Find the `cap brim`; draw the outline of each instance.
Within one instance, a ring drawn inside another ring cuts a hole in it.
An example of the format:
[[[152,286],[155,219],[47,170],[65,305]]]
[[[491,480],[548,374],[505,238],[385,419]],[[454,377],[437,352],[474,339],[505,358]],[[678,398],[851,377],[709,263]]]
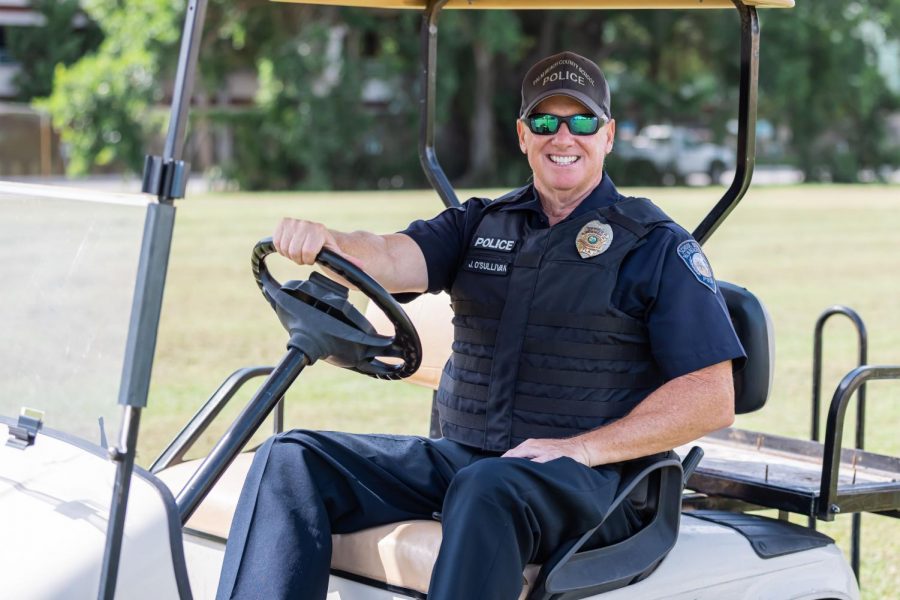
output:
[[[547,90],[534,98],[520,115],[520,119],[528,116],[539,103],[548,98],[554,96],[566,96],[574,99],[580,102],[594,114],[599,117],[601,116],[609,120],[612,117],[590,98],[586,94],[573,90],[556,88],[558,89]]]

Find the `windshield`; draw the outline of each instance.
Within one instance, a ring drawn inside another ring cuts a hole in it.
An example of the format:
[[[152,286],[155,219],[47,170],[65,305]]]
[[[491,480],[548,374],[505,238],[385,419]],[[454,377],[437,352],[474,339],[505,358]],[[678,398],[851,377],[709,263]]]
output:
[[[16,419],[23,406],[44,411],[44,425],[74,434],[96,445],[101,443],[99,419],[103,419],[109,444],[117,441],[120,413],[117,401],[146,210],[151,197],[0,182],[0,415]]]

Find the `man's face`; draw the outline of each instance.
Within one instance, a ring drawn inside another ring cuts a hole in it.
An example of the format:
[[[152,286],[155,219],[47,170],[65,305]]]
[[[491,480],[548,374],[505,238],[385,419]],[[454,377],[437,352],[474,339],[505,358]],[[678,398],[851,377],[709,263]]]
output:
[[[519,119],[517,125],[520,147],[526,155],[533,172],[534,181],[540,195],[547,199],[572,200],[586,196],[601,181],[605,157],[612,149],[616,122],[611,121],[592,135],[572,135],[566,124],[562,123],[554,135],[537,135],[531,132],[526,124]],[[569,116],[579,114],[591,114],[589,110],[579,102],[567,96],[552,96],[539,103],[532,113],[546,113],[561,116]]]

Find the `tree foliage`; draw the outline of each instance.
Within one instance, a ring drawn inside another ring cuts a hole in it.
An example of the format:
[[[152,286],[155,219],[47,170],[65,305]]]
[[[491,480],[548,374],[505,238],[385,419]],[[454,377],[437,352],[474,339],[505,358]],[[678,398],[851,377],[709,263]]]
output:
[[[411,11],[385,11],[271,3],[260,0],[210,0],[201,55],[200,92],[221,96],[229,74],[240,68],[255,71],[260,85],[252,107],[196,111],[194,121],[229,127],[235,137],[233,161],[223,166],[228,176],[247,188],[350,188],[424,186],[416,152],[419,123],[419,15]],[[737,112],[738,18],[734,11],[446,11],[440,19],[437,139],[438,153],[450,179],[469,185],[511,185],[527,177],[527,166],[520,156],[514,130],[521,78],[530,64],[551,53],[570,48],[597,61],[605,70],[613,92],[613,113],[621,125],[668,122],[706,125],[721,138]],[[799,3],[793,11],[759,11],[762,25],[759,116],[791,136],[782,158],[794,162],[811,178],[855,179],[861,168],[873,169],[897,157],[896,143],[885,134],[885,118],[899,109],[900,83],[893,84],[885,54],[900,53],[900,0],[875,0],[865,3],[825,0]],[[86,0],[84,8],[106,36],[99,48],[72,66],[57,65],[53,93],[46,103],[70,148],[70,171],[80,172],[115,163],[137,169],[162,119],[154,110],[173,71],[182,7],[169,0],[134,0],[126,8],[111,0]]]
[[[760,53],[767,72],[761,78],[761,111],[775,122],[788,128],[792,135],[792,148],[798,165],[810,179],[830,178],[842,182],[855,181],[860,168],[876,168],[892,155],[884,124],[889,113],[900,109],[900,89],[892,90],[881,60],[885,51],[890,52],[893,44],[893,69],[900,69],[900,2],[875,1],[866,3],[823,0],[816,3],[798,3],[793,19],[770,19],[765,22],[763,32],[766,42]]]
[[[69,65],[95,49],[102,39],[102,34],[94,22],[83,17],[78,0],[32,0],[31,9],[43,16],[45,24],[34,27],[7,27],[9,53],[19,61],[21,68],[15,79],[18,99],[27,102],[33,98],[49,95],[53,88],[54,70],[58,64]]]
[[[297,26],[269,37],[265,48],[261,48],[256,60],[259,88],[256,98],[257,111],[239,129],[237,161],[231,171],[244,186],[272,188],[297,187],[320,189],[336,186],[347,187],[355,172],[364,168],[365,135],[373,126],[373,116],[364,110],[360,102],[366,67],[360,56],[365,30],[353,27],[339,18],[339,12],[333,9],[306,10],[310,13],[318,13],[314,19],[288,19]]]
[[[140,168],[150,140],[159,132],[160,120],[154,113],[154,108],[163,95],[159,75],[178,38],[180,6],[171,0],[132,0],[126,5],[114,0],[83,0],[82,8],[101,28],[104,38],[97,50],[70,66],[56,64],[52,95],[38,104],[49,111],[69,150],[68,172],[75,174],[87,173],[95,167],[122,165],[136,171]]]

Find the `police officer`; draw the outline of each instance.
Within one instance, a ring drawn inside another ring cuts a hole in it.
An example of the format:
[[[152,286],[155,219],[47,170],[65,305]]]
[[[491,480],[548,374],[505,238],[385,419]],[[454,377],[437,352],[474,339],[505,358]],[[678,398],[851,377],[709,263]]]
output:
[[[443,373],[437,398],[443,437],[437,440],[415,437],[292,431],[274,437],[258,448],[232,524],[217,598],[325,598],[329,573],[332,535],[397,521],[442,515],[443,541],[429,587],[429,599],[514,599],[520,592],[525,564],[545,561],[556,548],[595,526],[604,517],[619,483],[620,462],[668,450],[732,423],[733,417],[732,370],[744,357],[708,262],[695,241],[648,200],[621,196],[602,168],[615,136],[607,82],[593,61],[566,51],[540,61],[525,75],[517,133],[533,174],[533,182],[496,200],[474,199],[395,234],[343,233],[312,222],[284,218],[273,235],[277,251],[298,263],[311,265],[321,248],[328,247],[357,262],[392,293],[450,292],[455,315],[453,353]],[[609,516],[594,543],[613,543],[641,526],[627,502]]]

